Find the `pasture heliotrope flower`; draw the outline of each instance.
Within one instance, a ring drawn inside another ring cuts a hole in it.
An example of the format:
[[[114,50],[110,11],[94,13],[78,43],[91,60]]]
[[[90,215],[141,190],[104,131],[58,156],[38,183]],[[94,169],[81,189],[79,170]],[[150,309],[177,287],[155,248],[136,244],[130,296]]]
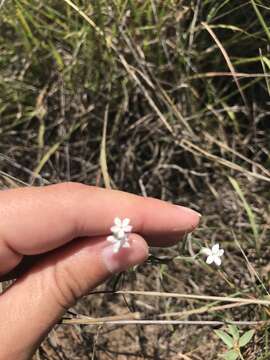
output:
[[[122,220],[120,218],[116,217],[114,220],[114,224],[111,228],[111,232],[118,238],[122,238],[126,236],[125,235],[131,232],[133,226],[129,225],[131,219],[125,218]]]
[[[128,223],[130,223],[130,219],[126,218],[122,220],[118,217],[114,219],[114,224],[111,228],[113,235],[108,236],[107,239],[108,241],[113,243],[113,251],[114,253],[118,253],[121,248],[126,248],[130,247],[130,245],[128,241],[128,236],[132,229],[132,226]]]
[[[207,255],[206,263],[210,265],[210,264],[214,263],[218,266],[220,266],[222,261],[221,260],[221,256],[223,256],[224,252],[224,250],[219,248],[219,244],[216,244],[212,246],[212,249],[204,247],[201,251],[204,255]]]

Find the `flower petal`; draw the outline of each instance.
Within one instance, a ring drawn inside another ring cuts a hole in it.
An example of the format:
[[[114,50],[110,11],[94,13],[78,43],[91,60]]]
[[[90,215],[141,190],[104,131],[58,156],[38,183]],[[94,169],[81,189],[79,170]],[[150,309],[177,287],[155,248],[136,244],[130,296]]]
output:
[[[118,233],[119,229],[119,226],[115,225],[110,228],[110,229],[112,233]]]
[[[222,249],[220,249],[219,252],[218,256],[220,257],[224,254],[224,250]]]
[[[122,222],[120,218],[116,217],[114,220],[115,226],[116,224],[119,228],[120,227],[122,226]]]
[[[214,244],[216,245],[213,245],[212,249],[212,253],[213,255],[217,255],[219,252],[219,244]]]
[[[214,256],[214,261],[217,266],[220,266],[221,264],[221,260],[219,256]]]
[[[213,255],[209,255],[206,260],[206,263],[210,265],[211,264],[214,262],[214,256]]]
[[[122,226],[125,227],[129,225],[130,221],[130,219],[128,218],[124,218],[122,222]]]
[[[128,233],[132,231],[132,226],[131,225],[127,225],[124,227],[124,231]]]
[[[118,240],[112,235],[111,235],[107,237],[107,241],[114,243],[116,243]]]
[[[201,253],[208,256],[212,255],[212,253],[211,249],[204,247],[201,249]]]

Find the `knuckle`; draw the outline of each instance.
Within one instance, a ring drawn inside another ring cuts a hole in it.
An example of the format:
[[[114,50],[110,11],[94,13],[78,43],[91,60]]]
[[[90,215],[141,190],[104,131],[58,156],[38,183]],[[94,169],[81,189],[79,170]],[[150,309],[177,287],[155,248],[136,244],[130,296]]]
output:
[[[83,295],[83,288],[81,279],[78,279],[74,272],[71,268],[60,263],[57,263],[53,268],[53,283],[54,293],[55,299],[60,307],[66,310],[75,304],[78,299]]]

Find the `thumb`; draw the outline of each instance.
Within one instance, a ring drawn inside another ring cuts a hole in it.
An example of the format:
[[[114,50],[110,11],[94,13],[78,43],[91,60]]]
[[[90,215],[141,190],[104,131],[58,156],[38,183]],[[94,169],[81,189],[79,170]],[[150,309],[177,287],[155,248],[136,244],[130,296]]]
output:
[[[144,261],[148,255],[148,247],[143,238],[135,234],[130,234],[130,247],[121,249],[117,254],[113,253],[112,247],[104,237],[79,239],[70,243],[66,246],[45,255],[41,261],[37,264],[5,292],[0,297],[0,360],[22,360],[29,359],[53,325],[59,320],[68,307],[72,306],[76,300],[101,283],[113,273],[119,272]]]

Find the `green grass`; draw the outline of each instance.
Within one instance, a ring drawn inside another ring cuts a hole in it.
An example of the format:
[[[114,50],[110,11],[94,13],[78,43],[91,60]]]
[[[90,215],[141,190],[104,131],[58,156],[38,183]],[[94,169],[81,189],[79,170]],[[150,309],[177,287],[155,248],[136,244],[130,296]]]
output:
[[[154,250],[150,263],[124,275],[117,284],[121,289],[184,293],[199,295],[260,298],[265,296],[264,288],[251,271],[250,264],[266,286],[269,282],[269,185],[270,177],[269,92],[270,70],[269,39],[270,9],[267,1],[206,0],[200,1],[154,0],[66,1],[16,0],[0,2],[0,18],[0,178],[2,188],[27,184],[40,185],[68,180],[115,188],[190,206],[203,213],[200,228],[181,246],[167,250]],[[94,343],[96,359],[118,358],[117,353],[132,359],[152,358],[173,359],[180,352],[190,359],[213,359],[224,350],[211,327],[166,325],[154,327],[118,327],[113,331],[101,330],[102,336],[96,337],[96,328],[75,327],[71,329],[62,327],[56,331],[68,341],[45,341],[39,351],[40,358],[58,359],[61,351],[69,358],[92,356]],[[143,299],[131,296],[96,295],[80,302],[77,311],[97,318],[134,311],[146,319],[160,319],[162,314],[179,313],[179,317],[188,320],[238,321],[265,320],[269,318],[269,309],[252,305],[223,309],[224,302],[201,303],[165,298]],[[190,260],[200,247],[218,241],[225,250],[224,266],[218,272],[201,261]],[[243,350],[244,359],[269,358],[268,326],[259,325],[251,342]],[[247,257],[247,261],[236,244],[233,233]]]

